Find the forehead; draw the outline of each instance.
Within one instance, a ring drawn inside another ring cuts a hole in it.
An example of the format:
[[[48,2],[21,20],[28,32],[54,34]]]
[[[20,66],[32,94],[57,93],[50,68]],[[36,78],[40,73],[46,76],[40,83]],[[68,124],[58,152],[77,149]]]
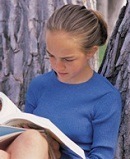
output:
[[[79,49],[79,45],[76,39],[68,33],[67,32],[59,31],[47,31],[46,34],[46,46],[47,50],[51,53],[52,52],[62,51],[62,52],[66,50],[77,50]]]
[[[53,31],[47,30],[46,32],[46,42],[49,42],[47,41],[48,39],[51,40],[55,40],[58,41],[56,40],[62,41],[60,40],[71,41],[76,42],[76,38],[75,37],[71,35],[72,34],[64,31]]]

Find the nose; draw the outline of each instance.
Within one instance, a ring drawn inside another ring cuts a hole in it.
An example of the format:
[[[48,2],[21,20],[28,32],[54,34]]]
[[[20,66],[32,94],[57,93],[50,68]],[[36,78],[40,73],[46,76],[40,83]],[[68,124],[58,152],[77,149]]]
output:
[[[65,69],[65,65],[63,61],[59,59],[56,59],[54,65],[55,70],[58,71],[63,71]]]

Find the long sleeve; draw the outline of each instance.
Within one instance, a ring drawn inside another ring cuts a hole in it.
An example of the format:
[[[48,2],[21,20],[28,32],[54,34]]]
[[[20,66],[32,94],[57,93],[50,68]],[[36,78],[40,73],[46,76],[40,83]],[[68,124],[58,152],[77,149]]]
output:
[[[113,159],[114,157],[115,150],[117,141],[119,127],[121,115],[121,103],[120,99],[119,94],[116,94],[110,93],[106,95],[105,94],[102,98],[96,105],[94,108],[94,118],[92,122],[93,128],[93,143],[91,147],[91,149],[88,155],[88,159]]]

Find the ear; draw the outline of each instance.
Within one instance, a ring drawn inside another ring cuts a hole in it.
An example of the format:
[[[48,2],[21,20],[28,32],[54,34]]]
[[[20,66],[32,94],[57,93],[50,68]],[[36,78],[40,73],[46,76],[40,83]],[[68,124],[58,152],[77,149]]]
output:
[[[93,46],[86,54],[88,59],[91,59],[98,50],[100,48],[97,46]]]

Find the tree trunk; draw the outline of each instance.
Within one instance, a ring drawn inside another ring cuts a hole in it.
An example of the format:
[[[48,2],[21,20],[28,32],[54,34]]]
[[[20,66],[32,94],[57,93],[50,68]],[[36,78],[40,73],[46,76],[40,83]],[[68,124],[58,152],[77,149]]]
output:
[[[115,0],[97,0],[97,10],[99,10],[103,15],[108,24],[108,28],[109,38],[111,34],[115,25],[115,23],[119,15],[120,10],[122,7],[122,6],[126,4],[126,0],[117,0],[119,1]]]
[[[130,61],[130,11],[130,0],[128,0],[126,6],[122,8],[120,15],[113,32],[108,44],[105,57],[100,69],[99,68],[99,72],[108,78],[113,85],[121,92],[123,104],[122,119],[121,123],[119,136],[117,149],[115,158],[118,159],[129,159],[130,157]]]
[[[109,31],[109,35],[111,35],[112,32],[115,25],[116,19],[118,18],[120,11],[121,8],[124,4],[124,0],[108,0],[108,20],[109,28],[108,26]]]
[[[103,15],[105,20],[108,22],[108,2],[109,4],[108,0],[97,0],[97,10],[99,10]]]

